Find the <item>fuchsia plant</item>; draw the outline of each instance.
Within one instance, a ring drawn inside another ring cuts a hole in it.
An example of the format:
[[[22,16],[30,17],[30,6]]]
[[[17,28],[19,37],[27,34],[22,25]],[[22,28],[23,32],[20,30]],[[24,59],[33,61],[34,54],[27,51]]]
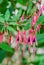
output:
[[[36,26],[36,24],[38,20],[40,15],[37,14],[35,11],[34,16],[32,17],[32,21],[31,21],[32,23],[31,23],[31,28],[28,30],[28,36],[26,30],[25,30],[23,32],[20,30],[17,31],[18,32],[16,37],[16,47],[15,48],[17,48],[18,50],[19,46],[20,46],[20,43],[22,45],[22,42],[24,46],[23,47],[22,49],[25,50],[26,45],[28,45],[29,48],[30,46],[36,45],[36,42],[37,42],[36,34],[37,30],[40,32],[41,24],[38,25]],[[10,45],[11,42],[12,40],[12,35],[9,36],[9,39],[7,40],[8,44]],[[3,40],[3,34],[2,33],[0,33],[0,43],[2,43]],[[22,16],[21,16],[21,21],[23,21],[25,17],[24,17],[24,14],[22,14]],[[8,32],[4,32],[4,35],[6,35],[7,36],[8,35]],[[44,9],[44,7],[42,7],[41,9]],[[39,12],[41,14],[40,10]],[[38,29],[36,30],[36,29]],[[30,24],[29,24],[30,25]],[[35,26],[36,26],[36,27]]]

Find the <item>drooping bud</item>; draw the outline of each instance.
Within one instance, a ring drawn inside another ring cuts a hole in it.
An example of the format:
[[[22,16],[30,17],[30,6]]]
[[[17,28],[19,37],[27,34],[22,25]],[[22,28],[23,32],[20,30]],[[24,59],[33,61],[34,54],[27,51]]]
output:
[[[8,44],[10,45],[12,39],[12,35],[11,34],[8,40]]]
[[[34,16],[32,20],[32,26],[36,26],[35,25],[38,19],[38,16],[36,12],[35,11]]]
[[[40,24],[37,26],[37,30],[40,32],[41,25]]]
[[[25,20],[24,19],[24,14],[22,14],[21,21]]]
[[[23,41],[26,45],[27,43],[26,32],[25,30],[23,33]]]
[[[0,43],[2,43],[3,39],[3,35],[0,31]]]

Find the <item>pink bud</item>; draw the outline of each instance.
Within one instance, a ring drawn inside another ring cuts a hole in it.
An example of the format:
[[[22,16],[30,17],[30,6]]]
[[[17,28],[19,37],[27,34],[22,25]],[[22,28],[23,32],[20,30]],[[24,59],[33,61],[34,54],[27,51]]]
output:
[[[34,16],[32,20],[32,26],[36,26],[35,25],[38,19],[38,16],[36,12],[35,11]]]
[[[33,30],[32,28],[30,29],[29,30],[29,34],[32,34]]]
[[[3,35],[0,31],[0,43],[2,43],[3,39]]]
[[[24,13],[21,18],[22,22],[24,19]]]
[[[43,5],[40,9],[39,11],[39,15],[41,15],[43,10],[44,10],[44,3]]]
[[[27,43],[26,32],[25,30],[23,33],[23,41],[26,45]]]
[[[37,30],[40,32],[41,25],[40,24],[37,26]]]
[[[10,45],[12,39],[12,35],[11,34],[8,40],[8,44]]]

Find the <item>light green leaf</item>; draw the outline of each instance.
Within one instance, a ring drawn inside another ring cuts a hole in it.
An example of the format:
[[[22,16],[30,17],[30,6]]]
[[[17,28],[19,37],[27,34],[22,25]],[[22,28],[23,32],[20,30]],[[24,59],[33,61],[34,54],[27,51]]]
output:
[[[8,21],[10,17],[10,13],[8,9],[7,8],[5,15],[5,20]]]
[[[3,1],[4,0],[0,0],[0,5]]]
[[[22,13],[22,9],[21,8],[16,16],[13,16],[13,21],[17,22],[19,20]]]
[[[11,32],[15,32],[14,28],[10,27],[12,26],[7,26],[7,30],[9,30]]]
[[[5,21],[3,17],[0,17],[0,22],[2,23],[6,22]]]
[[[31,12],[32,6],[33,5],[32,0],[30,0],[29,3],[27,10],[27,14]]]
[[[9,22],[9,25],[17,25],[17,23],[13,22]]]

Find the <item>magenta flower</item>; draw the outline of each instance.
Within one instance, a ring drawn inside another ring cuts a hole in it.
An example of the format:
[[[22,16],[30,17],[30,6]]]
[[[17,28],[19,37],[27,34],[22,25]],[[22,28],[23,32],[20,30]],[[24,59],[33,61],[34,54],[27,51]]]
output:
[[[39,15],[44,14],[43,10],[44,12],[44,3],[43,5],[40,9],[39,11]]]
[[[25,30],[23,33],[23,41],[26,45],[27,43],[26,32]]]
[[[16,42],[21,43],[22,41],[21,31],[19,29],[18,34],[16,38]]]
[[[0,43],[2,43],[3,39],[3,35],[0,31]]]
[[[29,32],[28,40],[28,44],[32,45],[32,35],[33,29],[30,29]]]
[[[36,43],[36,31],[34,29],[30,29],[29,32],[28,40],[28,44],[32,45],[35,41]]]
[[[36,41],[36,35],[33,35],[33,43],[37,42]]]
[[[38,16],[36,12],[35,11],[34,16],[32,20],[32,26],[36,26],[35,25],[38,19]]]
[[[24,19],[24,13],[21,18],[21,21],[25,20]]]

